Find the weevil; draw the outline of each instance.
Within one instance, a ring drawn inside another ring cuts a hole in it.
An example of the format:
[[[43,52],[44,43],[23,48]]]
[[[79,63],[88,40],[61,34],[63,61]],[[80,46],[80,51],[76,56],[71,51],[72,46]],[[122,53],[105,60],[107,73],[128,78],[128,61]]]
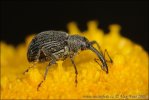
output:
[[[49,69],[51,65],[56,64],[56,61],[63,60],[64,60],[69,57],[70,58],[72,63],[75,70],[75,75],[76,73],[75,80],[76,85],[77,83],[77,77],[78,73],[75,62],[74,61],[74,56],[79,52],[77,51],[90,50],[95,53],[101,62],[102,63],[101,68],[103,70],[107,73],[108,73],[108,67],[104,56],[102,52],[98,51],[94,46],[93,48],[93,44],[95,44],[99,47],[98,43],[95,41],[90,41],[86,38],[82,36],[78,35],[69,35],[68,33],[60,31],[45,31],[36,35],[32,40],[29,45],[27,53],[27,58],[29,62],[44,62],[48,61],[49,63],[45,70],[44,77],[43,81],[40,82],[37,88],[38,89],[41,85],[44,80],[45,80]],[[30,67],[24,72],[26,72],[32,67]],[[110,59],[112,63],[112,59],[110,57]]]

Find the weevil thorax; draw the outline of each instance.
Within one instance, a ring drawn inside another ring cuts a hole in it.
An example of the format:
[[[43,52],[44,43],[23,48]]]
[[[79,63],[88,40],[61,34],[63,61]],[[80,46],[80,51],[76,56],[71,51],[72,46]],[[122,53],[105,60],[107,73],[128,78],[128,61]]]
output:
[[[71,35],[68,37],[68,41],[67,41],[70,53],[76,53],[80,51],[88,49],[87,48],[87,44],[89,43],[87,39],[85,37],[77,35]]]

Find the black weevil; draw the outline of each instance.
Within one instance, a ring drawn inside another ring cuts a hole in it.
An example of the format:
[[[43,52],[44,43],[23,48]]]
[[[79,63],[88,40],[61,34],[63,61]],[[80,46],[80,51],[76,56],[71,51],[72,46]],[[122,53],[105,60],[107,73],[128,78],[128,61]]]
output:
[[[27,58],[29,62],[42,62],[49,61],[49,63],[46,69],[44,76],[44,81],[46,78],[46,76],[48,72],[49,67],[53,64],[56,64],[56,61],[60,60],[64,60],[68,57],[70,57],[72,63],[75,69],[76,78],[75,79],[76,85],[77,83],[77,74],[78,74],[75,62],[74,61],[74,57],[76,53],[80,50],[86,50],[88,49],[92,51],[97,55],[100,60],[102,64],[101,66],[102,70],[104,70],[107,74],[108,72],[108,67],[104,56],[102,52],[98,51],[97,49],[93,47],[93,44],[95,44],[99,47],[98,43],[95,41],[88,42],[90,41],[86,38],[82,36],[78,35],[69,35],[68,33],[60,31],[45,31],[38,34],[34,37],[29,45],[27,53]],[[38,86],[37,89],[39,88],[43,81],[41,81]],[[26,72],[32,67],[30,67],[24,72]],[[111,63],[112,61],[112,60],[109,56]]]

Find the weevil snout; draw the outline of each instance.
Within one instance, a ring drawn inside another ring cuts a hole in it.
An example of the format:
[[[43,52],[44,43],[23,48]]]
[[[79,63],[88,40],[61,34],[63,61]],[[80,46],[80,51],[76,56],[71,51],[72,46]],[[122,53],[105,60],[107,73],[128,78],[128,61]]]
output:
[[[101,68],[103,68],[101,69],[107,73],[108,73],[108,67],[106,63],[104,63]]]
[[[93,47],[91,43],[88,43],[88,47],[87,48],[94,52],[98,57],[102,64],[101,66],[102,70],[106,72],[107,74],[108,72],[108,67],[105,59],[102,53],[95,48]]]

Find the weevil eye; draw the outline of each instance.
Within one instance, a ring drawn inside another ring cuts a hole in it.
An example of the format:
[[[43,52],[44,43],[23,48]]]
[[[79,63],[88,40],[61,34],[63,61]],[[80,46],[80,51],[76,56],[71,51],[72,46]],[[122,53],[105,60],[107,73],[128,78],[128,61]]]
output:
[[[86,46],[82,45],[81,46],[81,50],[85,50],[86,48]]]
[[[68,45],[68,41],[64,41],[64,45]]]
[[[86,48],[90,47],[90,45],[89,41],[86,37],[82,38],[84,39],[84,44],[82,47],[83,48],[84,45],[84,48],[84,49],[88,49]]]
[[[83,42],[81,45],[81,50],[86,50],[87,48],[87,42]]]

